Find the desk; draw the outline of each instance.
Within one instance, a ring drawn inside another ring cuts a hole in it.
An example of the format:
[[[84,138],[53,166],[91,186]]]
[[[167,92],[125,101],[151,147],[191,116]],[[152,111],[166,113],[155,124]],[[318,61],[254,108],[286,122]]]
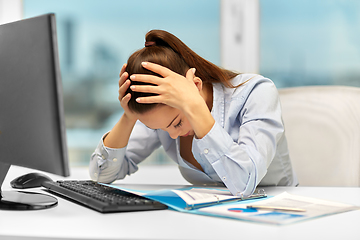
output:
[[[221,239],[268,239],[285,240],[324,239],[328,240],[337,239],[360,239],[360,210],[320,218],[285,226],[275,226],[228,219],[182,213],[170,210],[124,213],[102,214],[58,197],[59,202],[57,206],[51,209],[34,211],[0,211],[0,240],[31,239],[136,239]],[[265,190],[271,196],[285,191],[294,194],[360,205],[360,188],[299,187],[270,187]],[[117,183],[126,184],[160,184],[185,185],[189,184],[181,176],[176,166],[140,166],[140,171]],[[9,182],[17,176],[33,171],[25,168],[11,167],[3,185],[3,190],[10,189]],[[87,168],[72,168],[70,179],[88,179]],[[46,174],[55,180],[64,179],[54,175]],[[30,191],[43,192],[39,188]]]

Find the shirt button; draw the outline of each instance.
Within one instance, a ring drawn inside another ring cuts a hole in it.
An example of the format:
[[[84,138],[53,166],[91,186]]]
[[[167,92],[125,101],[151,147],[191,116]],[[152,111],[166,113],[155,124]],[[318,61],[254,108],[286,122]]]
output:
[[[101,155],[101,157],[104,161],[105,160],[105,156],[103,155]]]
[[[117,158],[113,158],[113,162],[117,162],[118,161]]]
[[[225,181],[226,181],[226,177],[221,178]]]
[[[204,153],[207,154],[208,154],[209,150],[208,149],[204,149]]]

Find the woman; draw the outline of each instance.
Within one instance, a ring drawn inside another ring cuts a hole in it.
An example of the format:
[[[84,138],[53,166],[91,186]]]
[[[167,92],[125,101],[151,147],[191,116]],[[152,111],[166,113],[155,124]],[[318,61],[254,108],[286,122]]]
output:
[[[166,153],[177,163],[184,178],[194,184],[215,184],[226,186],[233,195],[249,196],[258,185],[287,186],[297,184],[290,162],[277,90],[272,81],[257,74],[239,74],[220,68],[197,55],[175,36],[165,31],[153,30],[146,34],[145,47],[132,54],[121,70],[119,84],[119,100],[125,112],[112,130],[104,135],[91,158],[90,165],[90,175],[93,180],[109,183],[138,171],[137,165],[156,149],[162,145]]]

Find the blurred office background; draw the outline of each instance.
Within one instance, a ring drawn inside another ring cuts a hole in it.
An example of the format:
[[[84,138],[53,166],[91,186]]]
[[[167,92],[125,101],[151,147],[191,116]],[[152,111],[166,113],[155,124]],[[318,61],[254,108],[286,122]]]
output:
[[[121,67],[132,53],[143,46],[145,33],[152,29],[164,29],[176,35],[198,54],[220,66],[241,72],[256,72],[272,79],[279,88],[308,85],[344,85],[360,87],[360,6],[360,1],[355,0],[231,0],[91,0],[0,0],[0,24],[52,12],[56,14],[60,57],[64,94],[64,100],[70,161],[72,166],[87,165],[91,154],[103,134],[111,129],[122,113],[118,98],[118,75]],[[173,164],[160,148],[142,164]]]

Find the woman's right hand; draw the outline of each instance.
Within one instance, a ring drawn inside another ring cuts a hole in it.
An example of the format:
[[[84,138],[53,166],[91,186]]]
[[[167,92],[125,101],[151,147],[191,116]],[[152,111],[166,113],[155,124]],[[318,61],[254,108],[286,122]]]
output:
[[[129,109],[128,104],[129,101],[131,97],[131,95],[130,93],[126,94],[126,92],[130,85],[131,81],[130,81],[128,73],[126,72],[125,71],[127,64],[124,64],[121,69],[119,76],[120,77],[119,82],[119,96],[118,98],[122,107],[124,110],[124,116],[125,116],[131,121],[132,121],[136,122],[137,118],[133,112]]]
[[[124,110],[124,113],[119,120],[108,134],[104,137],[103,142],[106,147],[117,149],[119,148],[123,148],[127,145],[133,128],[137,120],[136,116],[128,107],[128,103],[131,97],[130,93],[125,96],[126,92],[130,85],[130,81],[128,78],[128,73],[124,71],[126,70],[126,64],[124,64],[120,71],[119,78],[120,76],[119,83],[119,100],[121,105]]]

